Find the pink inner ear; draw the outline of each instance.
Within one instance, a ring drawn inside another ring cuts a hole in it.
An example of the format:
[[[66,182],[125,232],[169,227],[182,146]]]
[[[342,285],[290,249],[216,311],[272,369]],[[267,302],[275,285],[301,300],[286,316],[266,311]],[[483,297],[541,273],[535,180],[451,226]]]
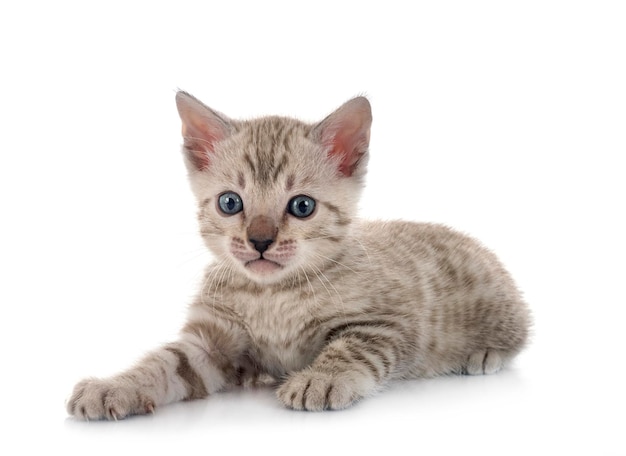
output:
[[[359,128],[352,130],[345,128],[338,131],[331,142],[331,146],[330,155],[341,157],[339,169],[341,173],[348,177],[351,176],[357,167],[361,158],[367,151],[369,140],[369,130],[363,131]]]
[[[201,126],[197,126],[191,127],[183,122],[182,130],[182,134],[184,142],[184,146],[189,153],[189,158],[196,167],[200,170],[206,169],[210,163],[210,156],[213,152],[215,143],[224,138],[221,135]]]
[[[360,161],[367,152],[369,144],[369,137],[372,118],[369,102],[362,96],[349,101],[328,117],[318,126],[321,130],[321,142],[329,148],[329,156],[340,157],[339,170],[346,177],[351,176],[358,167]]]
[[[178,92],[176,99],[178,109],[182,122],[182,134],[185,148],[188,153],[188,157],[192,164],[199,170],[206,169],[210,164],[211,155],[214,153],[215,144],[220,141],[226,138],[229,132],[227,120],[222,118],[216,113],[207,107],[190,95],[183,92]]]

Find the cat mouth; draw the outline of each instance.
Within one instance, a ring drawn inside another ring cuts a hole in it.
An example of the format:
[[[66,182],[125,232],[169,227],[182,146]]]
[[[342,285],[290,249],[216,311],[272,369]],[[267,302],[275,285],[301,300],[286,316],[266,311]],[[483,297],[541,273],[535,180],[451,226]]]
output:
[[[245,267],[255,273],[261,275],[269,275],[282,268],[283,266],[273,261],[262,258],[246,262]]]

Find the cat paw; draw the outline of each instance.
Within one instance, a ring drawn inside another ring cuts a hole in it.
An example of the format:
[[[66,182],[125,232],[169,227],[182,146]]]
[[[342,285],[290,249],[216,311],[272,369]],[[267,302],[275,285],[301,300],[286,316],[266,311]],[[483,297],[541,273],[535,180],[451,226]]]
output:
[[[320,411],[329,409],[334,410],[346,408],[362,397],[357,391],[356,382],[350,379],[349,374],[336,375],[310,370],[304,370],[291,375],[278,389],[277,396],[284,405],[295,410]]]
[[[138,388],[119,380],[86,379],[76,385],[70,398],[67,402],[67,410],[69,414],[83,420],[99,420],[103,419],[114,420],[122,419],[130,415],[154,413],[155,404],[153,400],[140,392]]]
[[[468,359],[465,371],[468,375],[473,375],[492,374],[498,372],[504,366],[504,359],[497,350],[486,350],[473,353]]]

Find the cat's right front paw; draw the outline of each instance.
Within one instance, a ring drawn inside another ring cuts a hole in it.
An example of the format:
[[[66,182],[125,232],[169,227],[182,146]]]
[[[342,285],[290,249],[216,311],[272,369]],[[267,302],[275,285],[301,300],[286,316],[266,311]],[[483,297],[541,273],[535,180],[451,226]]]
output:
[[[355,377],[348,374],[335,375],[314,370],[309,368],[293,374],[278,388],[277,393],[279,400],[288,407],[295,410],[302,410],[315,411],[344,409],[351,405],[362,396],[357,390],[357,382]]]
[[[90,420],[99,420],[103,419],[118,420],[130,415],[152,413],[154,412],[155,404],[151,398],[145,395],[135,386],[121,379],[86,379],[77,384],[67,404],[67,410],[69,414],[81,419]]]

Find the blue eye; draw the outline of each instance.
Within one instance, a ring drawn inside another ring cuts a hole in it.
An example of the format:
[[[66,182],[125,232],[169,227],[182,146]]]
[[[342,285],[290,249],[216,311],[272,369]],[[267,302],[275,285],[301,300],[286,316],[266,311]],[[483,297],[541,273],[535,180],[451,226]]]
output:
[[[305,218],[310,216],[314,212],[315,208],[315,200],[309,197],[304,195],[300,195],[293,198],[289,201],[287,209],[289,213],[296,217],[301,218]]]
[[[224,214],[229,215],[233,215],[243,210],[243,203],[241,197],[237,194],[233,192],[225,192],[219,196],[218,203],[219,208]]]

